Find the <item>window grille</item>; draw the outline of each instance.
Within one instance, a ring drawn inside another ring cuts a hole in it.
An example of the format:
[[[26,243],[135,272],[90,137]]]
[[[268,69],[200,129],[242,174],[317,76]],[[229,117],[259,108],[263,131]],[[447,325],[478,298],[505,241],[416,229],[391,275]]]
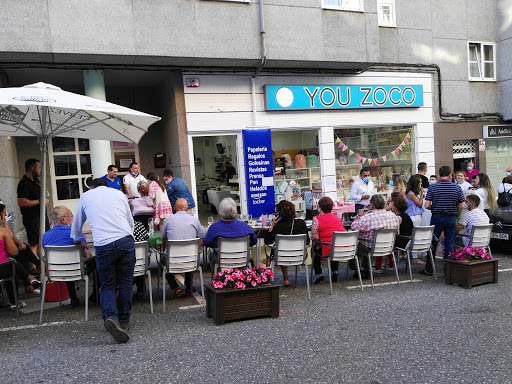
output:
[[[453,159],[468,158],[472,158],[476,157],[476,140],[457,140],[453,142]]]

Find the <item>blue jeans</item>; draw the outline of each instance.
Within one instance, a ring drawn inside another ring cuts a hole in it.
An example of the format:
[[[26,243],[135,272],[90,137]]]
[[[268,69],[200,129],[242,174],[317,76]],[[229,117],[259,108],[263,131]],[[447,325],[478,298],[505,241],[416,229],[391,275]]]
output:
[[[455,245],[456,225],[456,216],[438,216],[433,214],[431,218],[430,225],[435,225],[434,232],[434,237],[432,241],[432,254],[435,260],[435,253],[437,246],[440,235],[444,232],[444,257],[445,259],[449,257],[449,254],[454,252]],[[433,273],[433,267],[431,263],[430,258],[427,258],[427,262],[425,268],[426,272]]]
[[[101,283],[100,294],[100,304],[102,311],[102,315],[104,320],[110,317],[116,319],[122,323],[127,323],[130,319],[130,313],[132,301],[132,293],[133,279],[135,260],[135,249],[134,240],[131,236],[127,236],[106,245],[96,247],[96,266]],[[116,306],[116,291],[119,286],[119,292]]]

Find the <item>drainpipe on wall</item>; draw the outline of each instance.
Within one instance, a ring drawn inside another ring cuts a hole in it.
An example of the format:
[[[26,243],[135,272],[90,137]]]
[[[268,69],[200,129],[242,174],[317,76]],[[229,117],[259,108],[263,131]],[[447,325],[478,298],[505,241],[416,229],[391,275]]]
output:
[[[253,126],[257,126],[256,109],[256,98],[255,83],[255,79],[258,75],[265,65],[266,61],[266,44],[264,27],[263,4],[263,0],[259,0],[258,4],[259,12],[260,41],[261,47],[261,63],[256,69],[251,79],[252,109],[252,120]]]

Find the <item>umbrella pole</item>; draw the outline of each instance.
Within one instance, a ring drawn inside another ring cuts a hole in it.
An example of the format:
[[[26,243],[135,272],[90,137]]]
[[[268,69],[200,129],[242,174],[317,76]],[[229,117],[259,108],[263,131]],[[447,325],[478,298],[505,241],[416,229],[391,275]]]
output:
[[[40,203],[40,222],[39,241],[39,245],[42,248],[42,237],[45,232],[46,228],[46,179],[47,157],[48,140],[46,130],[47,114],[48,110],[47,107],[43,107],[41,113],[42,111],[41,122],[41,127],[42,135],[40,139],[41,172],[41,180]],[[40,281],[43,282],[45,275],[45,266],[43,260],[43,248],[41,250],[41,268]]]

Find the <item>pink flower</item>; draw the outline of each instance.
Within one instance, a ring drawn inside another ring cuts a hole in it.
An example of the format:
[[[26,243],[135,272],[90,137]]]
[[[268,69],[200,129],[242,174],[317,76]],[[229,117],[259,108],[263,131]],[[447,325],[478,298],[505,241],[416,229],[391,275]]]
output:
[[[263,283],[267,282],[267,276],[266,275],[262,275],[261,279]]]
[[[239,281],[238,281],[235,286],[236,289],[245,289],[246,287],[247,286],[243,283]]]
[[[257,285],[256,281],[252,280],[251,283],[252,286],[254,287],[258,286]]]

